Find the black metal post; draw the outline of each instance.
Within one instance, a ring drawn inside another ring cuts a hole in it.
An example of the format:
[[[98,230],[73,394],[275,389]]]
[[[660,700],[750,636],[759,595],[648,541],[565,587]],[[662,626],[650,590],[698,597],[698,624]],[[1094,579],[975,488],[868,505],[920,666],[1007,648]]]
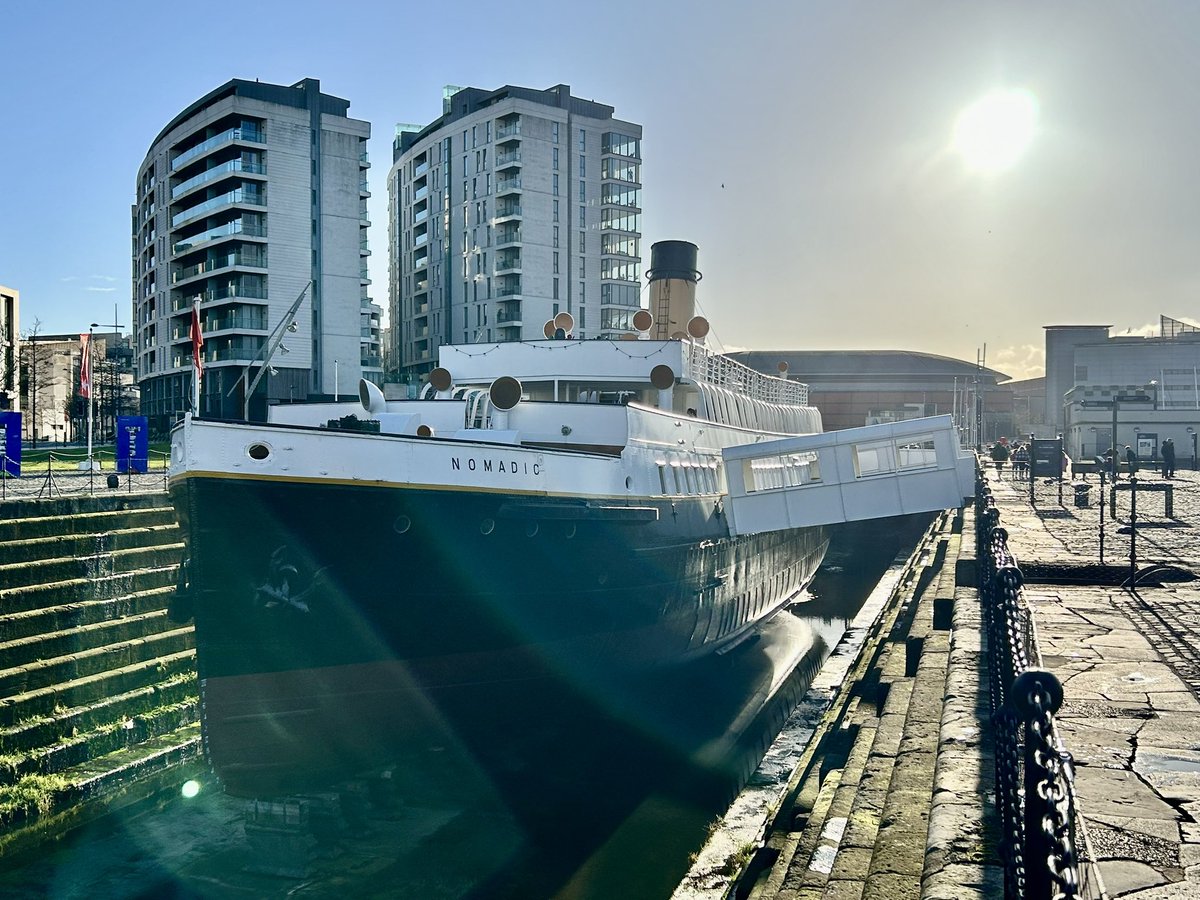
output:
[[[1107,501],[1106,494],[1106,481],[1104,468],[1102,466],[1099,471],[1100,479],[1099,505],[1100,511],[1099,540],[1099,556],[1101,565],[1104,564],[1105,520],[1105,506]]]
[[[1137,569],[1136,554],[1137,485],[1137,476],[1130,475],[1131,508],[1130,517],[1130,585],[1134,587]]]
[[[1036,502],[1035,489],[1036,479],[1034,475],[1034,463],[1033,448],[1034,432],[1029,433],[1029,466],[1028,473],[1030,488],[1030,498],[1031,506],[1036,507]]]

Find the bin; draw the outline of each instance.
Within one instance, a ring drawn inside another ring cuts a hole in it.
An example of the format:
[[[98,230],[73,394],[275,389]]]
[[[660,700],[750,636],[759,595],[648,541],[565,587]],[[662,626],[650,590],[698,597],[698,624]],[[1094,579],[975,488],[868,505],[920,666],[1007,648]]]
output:
[[[1086,508],[1090,506],[1090,493],[1091,485],[1084,483],[1076,483],[1074,486],[1074,506],[1080,508]]]

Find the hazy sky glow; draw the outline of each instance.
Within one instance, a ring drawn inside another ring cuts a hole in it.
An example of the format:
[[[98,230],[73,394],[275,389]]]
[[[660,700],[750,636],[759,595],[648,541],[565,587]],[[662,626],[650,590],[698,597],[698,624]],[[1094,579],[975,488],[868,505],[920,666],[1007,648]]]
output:
[[[1200,7],[1184,2],[961,3],[756,0],[731,11],[727,4],[614,0],[598,5],[464,3],[417,18],[402,4],[258,3],[230,16],[132,0],[118,4],[48,2],[9,4],[4,13],[5,52],[0,59],[0,282],[21,291],[23,326],[40,317],[47,331],[84,331],[90,321],[130,320],[130,212],[136,172],[157,132],[181,109],[233,76],[289,84],[309,75],[351,103],[351,116],[371,121],[372,296],[386,308],[386,177],[395,122],[428,122],[439,114],[443,84],[546,87],[562,82],[644,126],[644,264],[655,239],[688,239],[700,246],[700,303],[719,346],[761,348],[903,348],[973,360],[986,342],[988,364],[1017,377],[1040,373],[1043,324],[1098,323],[1142,330],[1162,313],[1195,321],[1200,312],[1200,181],[1197,177]],[[983,106],[968,142],[960,130],[965,111],[989,95],[1009,104]]]

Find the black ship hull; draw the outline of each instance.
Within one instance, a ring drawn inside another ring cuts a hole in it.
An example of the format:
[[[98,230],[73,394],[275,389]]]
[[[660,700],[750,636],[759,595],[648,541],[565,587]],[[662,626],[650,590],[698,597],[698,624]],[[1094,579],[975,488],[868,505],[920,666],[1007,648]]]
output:
[[[253,797],[306,789],[392,762],[408,748],[438,739],[443,701],[459,704],[480,684],[552,677],[584,685],[605,673],[683,662],[732,644],[803,589],[821,562],[828,539],[818,527],[731,538],[715,497],[644,498],[608,505],[494,492],[250,478],[196,473],[176,480],[170,491],[183,523],[188,559],[179,607],[195,619],[206,754],[228,791]]]

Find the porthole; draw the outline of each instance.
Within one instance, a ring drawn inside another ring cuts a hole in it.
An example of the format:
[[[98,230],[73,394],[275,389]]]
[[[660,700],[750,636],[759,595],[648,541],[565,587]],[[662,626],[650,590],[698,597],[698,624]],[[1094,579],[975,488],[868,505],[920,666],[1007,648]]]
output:
[[[632,490],[633,485],[633,481],[632,476],[626,476],[625,480],[625,484],[626,490]]]
[[[565,538],[569,539],[573,539],[576,535],[577,529],[575,523],[571,523],[566,526],[564,534]]]
[[[266,460],[271,454],[271,449],[268,445],[261,443],[256,443],[250,445],[247,449],[247,453],[249,457],[255,460],[260,461]]]
[[[489,535],[495,530],[495,523],[493,519],[487,518],[481,521],[480,526],[480,530],[483,535]]]
[[[526,536],[531,538],[537,535],[539,530],[539,524],[536,522],[531,522],[527,524],[525,531]]]
[[[400,515],[395,520],[393,524],[394,531],[399,534],[404,534],[410,530],[412,523],[410,518],[406,515]]]

